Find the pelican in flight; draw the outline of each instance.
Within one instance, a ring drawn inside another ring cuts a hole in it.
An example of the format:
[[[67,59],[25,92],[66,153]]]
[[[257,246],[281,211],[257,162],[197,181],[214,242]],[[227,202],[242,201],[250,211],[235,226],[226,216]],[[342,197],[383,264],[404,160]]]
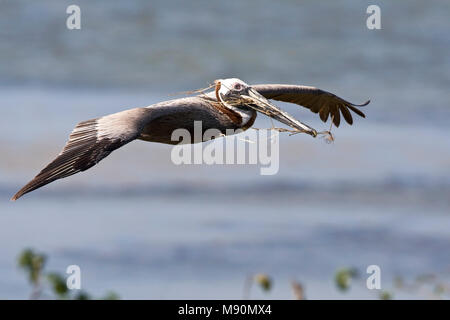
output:
[[[258,112],[277,120],[293,129],[289,130],[278,128],[282,131],[288,131],[296,133],[306,133],[316,138],[318,134],[316,130],[296,119],[270,102],[269,99],[297,104],[319,114],[321,120],[325,122],[330,118],[335,127],[340,125],[341,114],[348,124],[354,123],[350,111],[364,118],[366,116],[357,108],[367,105],[370,101],[360,105],[351,103],[329,92],[313,87],[297,85],[269,84],[249,85],[237,78],[215,80],[214,90],[207,93],[203,92],[196,96],[181,98],[162,102],[145,107],[136,108],[81,122],[76,126],[70,135],[69,140],[59,155],[11,198],[13,201],[32,191],[59,179],[84,171],[94,166],[113,151],[136,139],[167,144],[179,144],[171,139],[172,131],[181,128],[186,129],[194,136],[194,121],[201,121],[203,132],[209,129],[217,129],[225,135],[228,129],[239,129],[246,130],[254,124]]]

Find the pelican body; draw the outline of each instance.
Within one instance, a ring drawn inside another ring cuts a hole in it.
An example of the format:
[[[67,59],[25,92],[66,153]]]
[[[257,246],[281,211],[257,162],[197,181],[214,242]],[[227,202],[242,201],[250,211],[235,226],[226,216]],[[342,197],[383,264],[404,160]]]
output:
[[[362,117],[366,117],[357,107],[366,106],[369,102],[359,105],[353,104],[331,93],[312,87],[296,85],[266,84],[251,86],[236,78],[215,80],[214,90],[194,96],[166,101],[144,107],[131,109],[82,122],[77,125],[69,136],[69,140],[59,155],[34,178],[13,196],[11,200],[16,200],[25,194],[52,182],[91,168],[115,150],[136,139],[167,144],[179,144],[172,140],[172,132],[177,129],[187,129],[194,138],[194,121],[201,121],[203,133],[209,129],[217,129],[225,135],[229,132],[239,129],[246,130],[252,127],[259,112],[283,123],[298,132],[306,133],[314,137],[318,135],[317,131],[296,119],[270,102],[269,99],[294,103],[309,108],[313,113],[318,113],[322,121],[326,122],[330,115],[334,125],[338,127],[340,123],[340,114],[351,125],[353,121],[350,110]],[[193,143],[203,142],[194,140]]]

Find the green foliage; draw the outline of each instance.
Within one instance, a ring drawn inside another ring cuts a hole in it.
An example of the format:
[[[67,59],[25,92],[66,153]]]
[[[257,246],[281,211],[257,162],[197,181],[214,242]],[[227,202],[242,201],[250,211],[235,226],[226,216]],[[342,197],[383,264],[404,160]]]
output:
[[[103,297],[103,300],[120,300],[120,297],[116,292],[110,291]]]
[[[24,249],[18,258],[18,266],[26,272],[29,280],[33,288],[30,298],[38,300],[44,289],[44,285],[49,288],[55,297],[59,299],[89,300],[92,297],[87,293],[83,291],[79,291],[69,290],[64,275],[56,272],[43,272],[47,258],[44,254],[37,253],[32,249]],[[112,300],[116,300],[120,299],[118,294],[112,291],[107,293],[103,299]],[[41,282],[46,279],[45,283]]]
[[[270,277],[266,274],[256,274],[254,277],[254,281],[261,287],[263,291],[270,291],[270,290],[272,286],[272,281]]]
[[[74,300],[91,300],[91,299],[90,295],[83,291],[79,292],[74,298]]]
[[[351,280],[357,277],[358,275],[357,270],[354,268],[342,268],[337,271],[335,275],[335,283],[337,287],[339,290],[344,292],[348,290],[349,289],[351,284]]]
[[[29,281],[33,288],[31,296],[32,299],[38,299],[46,286],[56,298],[61,299],[86,300],[94,299],[86,291],[73,290],[69,290],[66,282],[65,275],[55,272],[44,272],[47,259],[46,255],[37,252],[32,249],[28,248],[21,252],[18,258],[18,265],[27,275]],[[450,292],[448,285],[438,282],[439,278],[433,274],[418,275],[412,285],[407,283],[404,279],[398,276],[394,278],[393,283],[396,290],[402,290],[410,293],[414,293],[425,286],[431,290],[431,293],[440,298]],[[349,290],[354,279],[358,278],[358,273],[356,268],[342,268],[337,270],[334,278],[336,287],[343,292]],[[271,290],[273,286],[273,281],[269,275],[264,273],[259,273],[248,277],[247,296],[249,295],[251,284],[255,283],[260,286],[263,291],[267,292]],[[378,291],[378,299],[387,300],[393,299],[393,293],[389,291]],[[119,295],[113,291],[109,291],[100,299],[107,300],[116,300],[120,299]],[[296,292],[296,297],[304,298],[303,288],[300,285]]]
[[[40,277],[41,271],[44,267],[46,260],[46,256],[42,254],[35,253],[32,249],[26,249],[19,255],[18,262],[19,266],[27,272],[29,281],[35,286],[38,282]]]
[[[48,274],[47,273],[47,278],[51,286],[53,291],[58,297],[62,299],[66,298],[67,295],[69,291],[65,280],[60,274],[53,272]]]
[[[392,294],[388,291],[381,291],[380,295],[379,293],[379,298],[382,300],[391,300],[393,298]]]

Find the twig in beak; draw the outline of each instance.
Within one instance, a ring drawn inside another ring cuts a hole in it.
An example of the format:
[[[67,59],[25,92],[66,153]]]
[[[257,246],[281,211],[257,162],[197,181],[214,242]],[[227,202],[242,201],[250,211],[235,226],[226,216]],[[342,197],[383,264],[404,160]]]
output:
[[[253,140],[239,138],[239,140],[247,143],[251,143],[253,144],[256,142],[252,141]]]
[[[185,91],[174,93],[169,94],[169,96],[170,96],[183,95],[181,94],[187,95],[199,93],[203,93],[208,90],[214,87],[216,85],[214,84],[209,84],[208,87],[200,89]]]
[[[285,129],[287,128],[275,127],[273,125],[273,127],[265,129],[255,128],[254,127],[251,129],[258,130],[274,130],[280,132],[287,132],[291,133],[288,135],[294,135],[300,133],[305,133],[309,132],[305,130]]]
[[[331,122],[329,130],[327,131],[318,132],[318,135],[323,135],[322,139],[323,138],[324,138],[326,143],[329,144],[335,141],[335,139],[331,131],[332,129],[334,117],[332,114],[331,118]]]
[[[321,131],[323,132],[318,132],[318,135],[323,135],[322,137],[325,141],[328,145],[329,144],[335,141],[335,139],[333,135],[330,131]]]
[[[295,135],[301,133],[309,133],[305,130],[306,131],[300,130],[295,130],[277,127],[274,127],[266,129],[254,128],[254,127],[251,129],[258,130],[274,130],[280,132],[288,132],[290,136]],[[335,141],[334,135],[333,135],[331,131],[331,126],[329,130],[322,131],[317,133],[319,135],[323,135],[322,139],[323,138],[325,139],[326,143],[331,143]],[[270,139],[272,139],[272,135]]]

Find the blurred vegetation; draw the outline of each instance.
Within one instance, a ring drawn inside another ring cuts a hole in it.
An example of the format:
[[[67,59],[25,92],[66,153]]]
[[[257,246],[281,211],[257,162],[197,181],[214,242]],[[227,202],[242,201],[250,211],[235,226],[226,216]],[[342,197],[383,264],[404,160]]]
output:
[[[86,300],[93,299],[91,295],[81,290],[69,290],[64,275],[56,272],[46,272],[45,269],[47,258],[45,254],[36,252],[32,249],[24,249],[18,257],[18,266],[23,270],[24,270],[32,287],[32,291],[30,295],[30,299],[52,299],[75,300]],[[102,299],[111,300],[116,300],[120,298],[116,293],[111,291],[106,294]]]
[[[354,268],[342,268],[337,271],[335,275],[335,283],[338,289],[343,292],[347,291],[350,288],[352,280],[358,278],[358,271]]]
[[[270,291],[270,290],[272,287],[272,281],[270,277],[266,274],[256,274],[254,277],[254,281],[261,287],[263,291]]]
[[[374,293],[378,299],[385,300],[389,300],[394,299],[395,295],[403,293],[419,299],[448,299],[450,296],[450,284],[446,284],[437,274],[421,274],[411,281],[407,282],[402,276],[396,276],[393,280],[389,290],[382,289],[378,290],[368,290]],[[339,268],[335,274],[335,284],[338,290],[342,292],[345,292],[350,290],[353,285],[355,285],[366,288],[366,280],[369,275],[364,272],[360,272],[354,267]],[[368,276],[359,276],[360,274],[366,275]]]
[[[394,278],[389,290],[381,289],[375,289],[369,290],[366,286],[366,280],[371,275],[361,271],[354,267],[345,267],[337,269],[334,275],[334,282],[337,290],[343,294],[351,290],[352,287],[357,286],[365,289],[374,294],[377,299],[386,300],[394,299],[394,295],[402,293],[407,294],[416,299],[446,299],[450,298],[450,284],[444,282],[437,274],[423,274],[419,275],[409,282],[406,282],[403,278],[398,276]],[[249,300],[250,296],[251,283],[256,283],[264,292],[270,292],[273,285],[273,281],[271,277],[264,273],[259,273],[248,277],[244,290],[244,298]],[[296,280],[291,280],[291,286],[294,298],[298,300],[302,300],[306,299],[304,286]]]
[[[47,260],[46,255],[37,252],[31,249],[24,249],[18,258],[18,264],[21,269],[24,270],[32,287],[32,291],[30,295],[30,299],[42,299],[86,300],[95,299],[116,300],[120,299],[119,295],[113,291],[107,292],[102,298],[94,298],[86,292],[81,290],[69,290],[67,286],[67,281],[64,275],[57,272],[46,272],[45,267]],[[421,274],[409,282],[399,276],[395,277],[389,290],[370,290],[378,299],[385,300],[390,300],[394,298],[395,293],[403,292],[414,296],[420,299],[446,299],[450,298],[450,284],[444,282],[435,274]],[[344,267],[338,269],[335,273],[334,278],[334,282],[338,291],[344,293],[350,291],[353,286],[359,286],[366,289],[366,281],[367,277],[365,272],[360,272],[356,267]],[[244,286],[244,299],[250,299],[251,287],[256,284],[263,292],[268,293],[272,290],[274,281],[271,276],[265,273],[256,273],[248,276]],[[296,280],[291,280],[291,286],[294,298],[298,300],[302,300],[306,299],[304,286]]]
[[[273,282],[270,276],[264,273],[260,273],[256,274],[253,274],[247,277],[247,280],[245,281],[244,288],[244,299],[249,299],[250,297],[251,288],[254,283],[258,285],[264,292],[269,292],[273,286]]]

